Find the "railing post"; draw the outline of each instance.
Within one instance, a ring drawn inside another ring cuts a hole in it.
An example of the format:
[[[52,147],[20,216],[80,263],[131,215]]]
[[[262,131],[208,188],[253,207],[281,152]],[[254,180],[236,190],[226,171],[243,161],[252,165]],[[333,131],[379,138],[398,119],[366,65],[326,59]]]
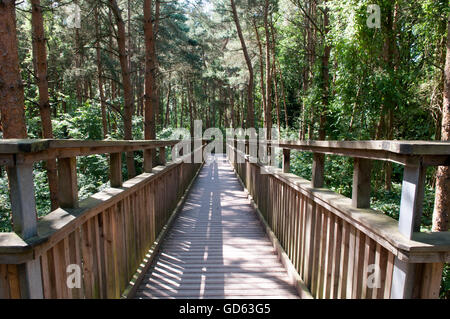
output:
[[[312,187],[317,188],[322,188],[324,185],[324,164],[325,154],[313,153],[312,177],[311,183]]]
[[[414,166],[409,165],[404,167],[404,173],[403,177],[401,201],[400,205],[399,230],[407,239],[412,239],[413,233],[421,230],[420,229],[424,192],[424,182],[426,170],[421,164]],[[391,293],[391,299],[410,299],[413,295],[414,284],[416,279],[416,274],[417,264],[409,263],[401,260],[396,257],[394,262],[393,279]]]
[[[411,239],[414,232],[420,231],[421,220],[424,194],[424,184],[426,169],[421,165],[416,166],[405,166],[402,187],[402,191],[400,207],[399,226],[400,232],[409,239]]]
[[[166,164],[166,152],[165,147],[160,147],[159,150],[159,158],[160,164],[165,166]]]
[[[290,149],[283,149],[283,172],[285,173],[289,173],[290,171]]]
[[[16,233],[25,240],[37,235],[37,217],[35,199],[35,194],[33,176],[33,164],[19,164],[7,168],[10,187],[10,193],[12,214],[13,228]],[[37,258],[18,266],[19,274],[19,282],[21,294],[21,298],[39,299],[43,299],[43,289],[41,275],[41,266],[39,258]]]
[[[62,158],[58,159],[58,171],[59,199],[59,203],[61,208],[78,208],[78,190],[76,168],[76,160],[75,156],[70,158]]]
[[[111,187],[115,188],[119,188],[122,187],[123,183],[122,170],[122,154],[120,153],[113,153],[111,154],[110,155],[110,181]]]
[[[143,152],[143,157],[144,161],[143,165],[143,169],[145,173],[151,173],[152,171],[153,166],[152,153],[152,149],[145,149]]]
[[[237,138],[233,139],[233,148],[234,146],[233,153],[233,163],[237,163],[237,155],[238,157],[237,150],[237,139],[235,139]]]
[[[356,208],[370,208],[371,182],[371,160],[360,158],[354,158],[353,186],[352,191],[352,206]]]

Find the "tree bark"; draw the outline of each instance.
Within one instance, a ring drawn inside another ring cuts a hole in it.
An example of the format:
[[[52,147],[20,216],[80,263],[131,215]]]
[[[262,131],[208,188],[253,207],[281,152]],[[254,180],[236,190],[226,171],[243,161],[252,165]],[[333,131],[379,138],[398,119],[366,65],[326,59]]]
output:
[[[172,87],[171,89],[171,84],[169,81],[167,95],[167,99],[165,117],[165,127],[168,127],[170,124],[169,118],[170,110],[170,102]]]
[[[280,103],[279,99],[277,70],[276,63],[276,56],[275,52],[276,52],[275,30],[273,24],[272,16],[271,15],[270,27],[271,31],[272,43],[272,71],[274,82],[274,86],[273,84],[274,89],[275,103],[277,115],[277,122],[278,138],[281,138],[281,120]]]
[[[248,108],[247,117],[247,127],[252,128],[255,126],[254,106],[253,89],[254,91],[254,75],[253,66],[250,58],[242,31],[237,11],[234,0],[230,0],[234,19],[237,31],[241,44],[243,52],[249,73],[249,78],[247,90],[247,110]]]
[[[284,111],[285,119],[285,124],[286,130],[289,126],[288,119],[287,107],[285,91],[284,85],[283,74],[279,61],[277,61],[278,69],[280,77],[281,92],[283,100]]]
[[[48,83],[46,41],[44,31],[44,26],[42,12],[42,8],[39,0],[31,0],[32,10],[32,29],[34,46],[35,60],[35,71],[37,78],[37,82],[39,93],[39,106],[42,125],[43,137],[46,139],[52,139],[53,135],[51,117],[51,112],[49,100],[49,87]],[[50,160],[46,161],[46,165],[49,188],[50,193],[51,209],[55,211],[58,207],[58,187],[56,161],[54,158]]]
[[[448,226],[450,211],[450,166],[442,166],[438,168],[436,179],[436,190],[432,231],[448,231]],[[442,129],[441,136],[443,141],[450,141],[450,16],[449,14],[447,26],[447,51],[446,55],[444,89],[442,123]]]
[[[269,8],[269,0],[265,0],[264,9],[264,23],[266,43],[266,55],[265,59],[266,65],[266,107],[265,126],[267,130],[266,133],[266,139],[269,140],[273,137],[271,135],[272,121],[272,90],[271,92],[272,84],[271,66],[270,57],[271,48],[270,39],[270,33],[268,20]]]
[[[253,18],[252,20],[254,28],[258,46],[259,52],[258,58],[259,58],[260,79],[261,92],[262,98],[263,111],[262,113],[265,119],[266,111],[266,95],[264,81],[264,72],[263,53],[261,41],[256,23],[256,20]]]
[[[159,108],[159,98],[156,86],[156,75],[157,71],[156,50],[154,26],[152,20],[153,12],[152,8],[153,4],[153,0],[144,0],[144,25],[145,47],[145,89],[144,93],[145,117],[144,125],[145,129],[145,139],[152,140],[150,139],[155,139],[156,135],[155,122],[155,114]]]
[[[117,41],[119,49],[119,57],[122,75],[124,99],[124,110],[123,114],[124,124],[124,140],[132,140],[132,130],[133,100],[132,89],[131,85],[130,74],[128,66],[128,60],[126,48],[126,39],[125,24],[121,16],[120,10],[117,4],[116,0],[109,0],[111,8],[116,20],[117,26]],[[134,161],[134,156],[133,152],[127,152],[127,161],[126,159],[128,174],[128,178],[136,177],[136,171]]]
[[[103,138],[106,139],[108,133],[106,113],[106,106],[104,92],[103,79],[103,75],[101,56],[100,38],[99,27],[99,7],[97,6],[94,13],[95,17],[95,21],[96,43],[96,53],[98,80],[98,84],[99,94],[101,106],[102,124],[103,132]]]
[[[25,122],[24,101],[24,90],[19,68],[19,61],[17,45],[15,2],[14,0],[5,0],[0,2],[0,97],[1,119],[4,139],[19,138],[27,138],[27,131]]]
[[[322,96],[322,109],[320,114],[319,125],[319,140],[325,140],[326,136],[325,128],[327,120],[327,115],[329,100],[330,73],[329,72],[329,64],[331,48],[327,41],[327,36],[329,32],[329,9],[325,6],[323,9],[324,20],[323,21],[323,27],[324,53],[322,59]],[[326,4],[327,0],[324,0],[325,4]]]

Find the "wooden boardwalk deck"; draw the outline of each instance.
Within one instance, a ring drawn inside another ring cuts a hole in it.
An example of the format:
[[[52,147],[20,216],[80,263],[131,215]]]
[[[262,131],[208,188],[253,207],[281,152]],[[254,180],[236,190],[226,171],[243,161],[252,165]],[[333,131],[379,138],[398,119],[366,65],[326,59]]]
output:
[[[287,274],[276,254],[255,212],[225,156],[221,154],[214,156],[214,161],[204,166],[187,199],[184,206],[176,219],[152,264],[136,292],[135,298],[143,299],[150,298],[222,299],[226,298],[251,299],[274,298],[299,298],[296,290],[289,283]]]

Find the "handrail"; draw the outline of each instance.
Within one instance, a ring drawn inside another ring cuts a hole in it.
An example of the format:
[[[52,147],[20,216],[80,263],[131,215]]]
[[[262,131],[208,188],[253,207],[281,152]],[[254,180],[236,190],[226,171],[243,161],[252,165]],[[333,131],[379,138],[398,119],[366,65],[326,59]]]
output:
[[[36,140],[30,139],[10,139],[8,140],[0,140],[0,165],[13,166],[17,163],[29,163],[57,158],[66,158],[99,154],[128,152],[144,150],[158,149],[166,147],[172,147],[180,143],[186,143],[193,142],[201,145],[209,140],[204,139],[170,140],[147,140],[143,141],[135,140],[125,141],[103,140],[103,141],[63,139],[40,139]]]
[[[133,141],[33,140],[4,140],[0,142],[0,165],[6,165],[10,187],[12,215],[14,233],[0,233],[0,298],[16,297],[29,298],[67,298],[84,296],[90,298],[118,298],[169,217],[171,212],[201,165],[191,161],[197,151],[201,153],[208,140],[183,140]],[[37,221],[33,176],[33,162],[57,158],[59,203],[61,207]],[[93,154],[109,154],[109,165],[110,187],[81,201],[78,200],[77,169],[76,158]],[[144,150],[143,174],[123,182],[122,174],[122,153]],[[83,265],[84,284],[91,287],[72,290],[65,286],[66,266],[71,265]],[[160,166],[154,167],[150,149],[159,149]],[[166,147],[172,147],[177,156],[166,163]],[[122,273],[110,274],[112,268]],[[184,147],[192,143],[194,148]]]
[[[416,165],[420,164],[426,166],[445,166],[450,164],[450,142],[446,141],[389,141],[385,140],[367,141],[303,141],[281,140],[271,140],[260,142],[247,139],[240,139],[230,138],[227,140],[248,145],[262,145],[270,147],[278,147],[284,149],[306,151],[322,154],[336,155],[393,162],[404,165]]]
[[[298,204],[289,202],[284,193],[292,190],[305,198],[300,210],[301,218],[312,218],[313,222],[302,226],[312,236],[316,233],[315,239],[305,238],[304,240],[326,241],[329,235],[319,232],[325,225],[314,225],[314,218],[319,218],[322,214],[347,225],[352,225],[349,231],[362,234],[384,249],[376,252],[380,256],[388,256],[392,259],[392,270],[384,269],[384,275],[392,279],[392,294],[390,284],[384,291],[384,297],[401,298],[410,298],[414,296],[437,296],[442,275],[442,263],[450,261],[450,232],[420,232],[420,221],[424,191],[425,171],[426,165],[450,165],[450,142],[381,141],[345,142],[333,141],[272,141],[260,143],[241,139],[229,139],[227,145],[228,156],[247,187],[256,204],[275,227],[279,227],[280,235],[288,238],[287,245],[294,245],[287,234],[277,220],[285,214],[292,219],[300,218],[297,211],[290,211]],[[396,162],[404,165],[404,171],[399,221],[370,208],[371,174],[371,160],[384,160]],[[354,163],[352,199],[347,198],[323,187],[325,154],[330,154],[353,157]],[[311,182],[290,173],[290,153],[291,149],[313,152],[313,166]],[[257,152],[260,147],[279,148],[283,150],[282,169],[271,167],[255,156],[255,145]],[[306,277],[306,282],[311,284],[315,294],[321,295],[323,291],[314,285],[315,281],[310,277],[312,264],[305,264],[305,268],[300,269]],[[316,252],[311,250],[323,246],[312,246],[302,252],[302,262],[317,262]],[[374,245],[366,243],[366,253],[370,257]],[[297,230],[289,229],[290,235]],[[295,260],[301,256],[293,254]],[[276,197],[272,192],[278,192]]]

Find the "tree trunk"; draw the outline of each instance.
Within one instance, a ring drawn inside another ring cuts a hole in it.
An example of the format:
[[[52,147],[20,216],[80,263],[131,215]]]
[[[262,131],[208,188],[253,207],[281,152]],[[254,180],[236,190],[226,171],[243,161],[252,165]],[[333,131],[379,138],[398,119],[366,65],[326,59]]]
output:
[[[102,65],[101,56],[100,40],[99,25],[99,9],[98,5],[95,9],[95,21],[96,43],[96,54],[98,78],[98,84],[99,94],[101,106],[102,124],[103,130],[103,138],[106,139],[108,133],[106,113],[106,106],[104,94]]]
[[[255,118],[254,113],[254,100],[253,96],[254,84],[254,73],[252,63],[250,57],[248,53],[247,48],[243,34],[241,28],[234,0],[230,0],[233,13],[233,16],[235,23],[237,31],[241,44],[247,66],[249,73],[249,78],[247,90],[247,106],[248,110],[247,115],[247,127],[252,128],[255,126],[254,119]]]
[[[265,0],[264,11],[264,23],[266,43],[266,55],[265,59],[266,65],[266,107],[265,126],[267,130],[266,135],[266,139],[269,140],[273,137],[271,135],[272,121],[272,96],[271,92],[272,84],[271,70],[270,55],[271,50],[270,37],[270,33],[268,20],[269,8],[269,0]]]
[[[183,124],[184,110],[186,101],[185,100],[185,93],[184,88],[182,88],[181,97],[181,103],[180,120],[180,128],[183,128],[184,122]]]
[[[39,93],[39,106],[42,125],[43,137],[46,139],[52,139],[53,135],[51,117],[51,111],[49,101],[49,89],[47,75],[47,63],[46,40],[45,38],[42,11],[40,0],[31,0],[32,8],[32,24],[35,59],[35,71],[37,78],[37,82]],[[50,160],[46,161],[46,165],[50,196],[51,210],[56,210],[58,207],[58,192],[57,175],[56,162],[55,158]]]
[[[189,80],[188,85],[188,100],[189,110],[190,128],[190,135],[192,139],[194,135],[194,126],[193,107],[193,93],[192,84]]]
[[[450,166],[442,166],[438,168],[436,179],[436,190],[432,231],[448,231],[448,223],[450,212]],[[443,101],[442,130],[441,135],[443,141],[450,141],[450,16],[449,14],[447,26],[447,48],[445,68],[444,93]]]
[[[282,96],[283,100],[284,111],[285,119],[285,126],[286,130],[289,126],[288,119],[287,107],[285,91],[284,84],[283,75],[281,67],[279,63],[279,61],[277,61],[278,69],[280,77],[281,91]]]
[[[329,68],[329,64],[331,48],[327,43],[327,36],[329,32],[329,11],[328,7],[324,7],[323,10],[324,19],[323,22],[323,27],[324,37],[323,35],[324,43],[324,53],[322,59],[322,79],[323,83],[322,92],[322,109],[320,114],[319,125],[319,140],[325,140],[326,136],[325,126],[327,121],[327,115],[329,100],[329,85],[330,79]],[[327,0],[324,0],[325,4],[326,4]]]
[[[123,114],[124,124],[124,140],[132,140],[132,126],[133,104],[132,86],[131,88],[130,74],[128,66],[128,61],[126,47],[126,41],[125,24],[121,16],[120,10],[117,4],[116,0],[109,0],[111,8],[116,20],[117,26],[117,40],[119,51],[119,57],[122,75],[124,99],[124,110]],[[134,156],[133,152],[127,152],[126,160],[128,173],[128,178],[136,177],[136,173],[134,161]]]
[[[152,140],[156,138],[155,118],[155,114],[159,108],[159,97],[157,93],[156,82],[157,63],[156,60],[156,50],[154,26],[152,20],[153,13],[152,8],[153,4],[153,0],[144,0],[144,26],[145,48],[145,79],[144,102],[144,134],[146,140]],[[154,162],[156,154],[153,149],[152,151],[147,152],[145,156],[151,158]]]
[[[311,20],[307,17],[306,26],[306,37],[307,47],[308,61],[307,66],[305,72],[305,88],[304,90],[306,98],[309,89],[310,89],[314,76],[314,68],[316,61],[316,44],[317,40],[315,26]],[[311,103],[309,111],[309,115],[307,116],[306,102],[307,101],[303,100],[303,110],[305,130],[303,133],[303,138],[305,138],[306,132],[306,127],[308,132],[308,139],[310,140],[314,138],[315,110],[314,103]],[[308,15],[313,20],[316,16],[316,6],[315,2],[310,0],[309,2]]]
[[[165,119],[165,127],[168,127],[170,124],[169,120],[170,108],[171,89],[171,85],[170,81],[168,85],[167,100],[166,106]]]
[[[82,52],[80,38],[80,30],[77,28],[75,28],[75,61],[76,71],[75,76],[76,76],[75,80],[76,84],[76,94],[77,100],[80,106],[83,102],[82,92],[81,71],[80,73],[82,62]],[[78,0],[76,0],[74,2],[77,6],[78,4]]]
[[[270,25],[272,40],[272,71],[274,82],[274,89],[275,101],[277,116],[277,123],[278,137],[280,140],[281,136],[281,116],[279,99],[278,90],[278,81],[277,74],[276,61],[276,57],[275,53],[276,51],[275,32],[273,24],[272,15],[271,17]]]
[[[265,120],[266,111],[267,107],[266,106],[266,95],[264,81],[264,72],[263,53],[261,41],[255,19],[252,19],[256,37],[259,51],[258,59],[259,58],[260,79],[261,92],[262,98],[263,111],[262,113]]]
[[[4,139],[19,138],[27,138],[27,131],[25,122],[24,105],[24,90],[19,68],[19,61],[17,45],[16,23],[15,4],[15,0],[5,0],[0,3],[0,96],[1,118]]]

